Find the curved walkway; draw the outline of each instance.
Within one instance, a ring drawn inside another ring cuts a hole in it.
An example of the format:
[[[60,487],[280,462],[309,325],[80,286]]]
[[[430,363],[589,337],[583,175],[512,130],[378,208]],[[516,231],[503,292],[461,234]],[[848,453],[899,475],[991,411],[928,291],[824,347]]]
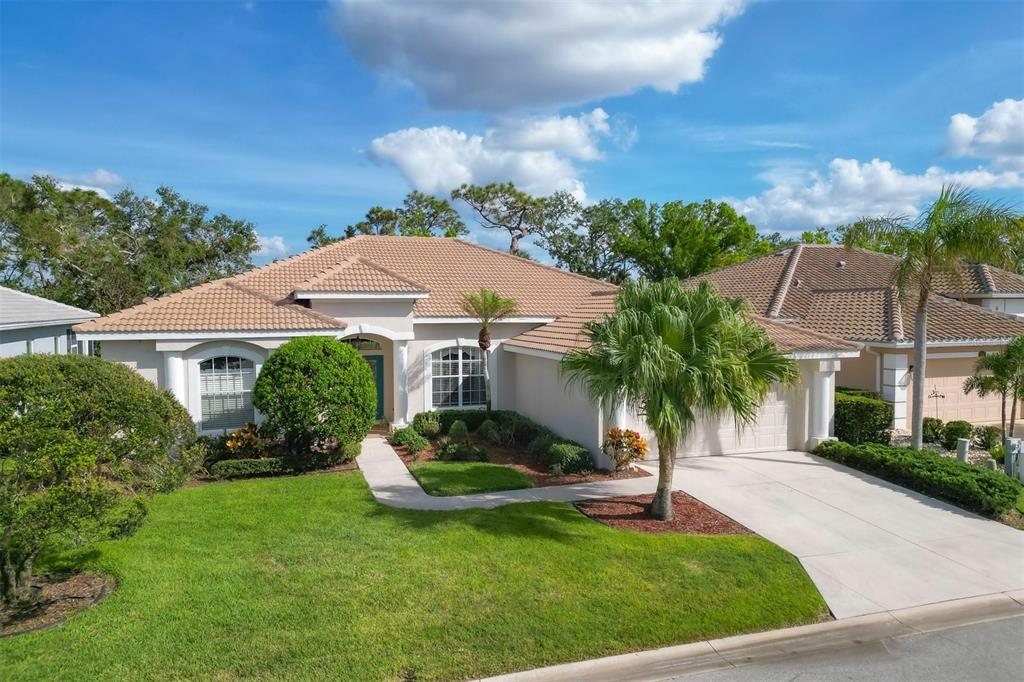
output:
[[[797,556],[838,619],[1002,592],[1024,603],[1024,533],[928,497],[803,452],[785,451],[714,457],[695,457],[677,461],[673,487],[692,495]],[[436,498],[426,494],[384,438],[371,435],[357,461],[377,501],[391,506],[428,510],[491,508],[517,502],[562,501],[654,493],[657,476],[643,478]]]

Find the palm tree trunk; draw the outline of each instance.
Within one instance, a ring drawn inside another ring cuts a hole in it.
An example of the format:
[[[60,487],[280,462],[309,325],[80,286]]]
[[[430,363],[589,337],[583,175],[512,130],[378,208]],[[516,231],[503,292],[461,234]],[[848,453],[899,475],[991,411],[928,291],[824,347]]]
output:
[[[1015,424],[1017,412],[1017,407],[1019,400],[1019,396],[1016,389],[1014,389],[1011,395],[1012,399],[1012,403],[1010,416],[1008,437],[1014,437]]]
[[[650,507],[650,514],[659,520],[671,520],[673,516],[672,495],[672,482],[676,449],[675,445],[659,437],[658,441],[659,455],[659,478],[657,488]]]
[[[1001,438],[1004,443],[1008,436],[1007,431],[1007,392],[1003,392],[1001,395]]]
[[[927,305],[929,294],[926,290],[921,292],[915,317],[914,362],[913,375],[913,391],[911,415],[911,448],[917,450],[923,449],[923,420],[924,394],[926,370],[927,328]]]
[[[489,361],[487,349],[482,349],[482,365],[484,381],[485,401],[485,412],[489,419],[491,413],[491,389],[489,371]]]

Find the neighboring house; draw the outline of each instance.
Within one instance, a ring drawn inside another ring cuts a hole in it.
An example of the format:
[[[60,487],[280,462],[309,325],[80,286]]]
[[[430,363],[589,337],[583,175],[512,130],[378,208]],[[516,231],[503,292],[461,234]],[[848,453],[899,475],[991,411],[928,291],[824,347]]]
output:
[[[598,457],[604,431],[612,425],[640,427],[637,418],[622,414],[608,414],[579,391],[566,389],[556,364],[565,350],[585,343],[581,325],[612,310],[615,286],[452,238],[357,236],[228,278],[169,295],[75,327],[81,339],[102,342],[102,357],[127,364],[154,383],[171,391],[192,415],[201,431],[215,434],[259,418],[252,408],[251,390],[264,359],[289,339],[309,335],[333,336],[352,344],[373,366],[379,389],[378,417],[397,425],[407,423],[419,411],[460,407],[482,408],[484,400],[482,358],[477,343],[478,324],[461,310],[462,295],[485,286],[517,301],[517,315],[492,326],[493,346],[489,353],[494,408],[518,411],[587,446]],[[858,357],[860,344],[758,318],[778,345],[800,362],[804,378],[799,386],[776,390],[757,424],[738,435],[731,422],[705,424],[682,446],[683,453],[705,454],[771,449],[803,448],[830,436],[835,374],[841,359]]]
[[[51,353],[61,354],[87,352],[85,346],[76,339],[71,326],[98,317],[95,313],[8,288],[0,287],[0,358],[4,358],[33,353]]]
[[[898,259],[885,254],[839,246],[802,245],[712,272],[695,279],[712,281],[722,294],[749,299],[755,312],[783,323],[865,344],[861,357],[844,362],[837,375],[837,385],[876,391],[894,405],[894,427],[907,428],[912,387],[914,322],[916,295],[902,301],[890,285]],[[984,399],[962,393],[963,380],[972,373],[979,355],[1003,348],[1011,338],[1024,334],[1024,285],[1024,277],[987,265],[964,266],[959,277],[940,277],[928,308],[928,341],[925,389],[924,414],[947,420],[961,419],[976,423],[999,423],[1001,399],[994,395]]]

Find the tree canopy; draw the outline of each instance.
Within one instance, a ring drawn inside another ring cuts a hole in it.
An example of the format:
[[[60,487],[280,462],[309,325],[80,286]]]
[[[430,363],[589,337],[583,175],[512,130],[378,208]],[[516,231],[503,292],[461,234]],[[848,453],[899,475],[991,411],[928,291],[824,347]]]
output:
[[[364,219],[354,224],[347,226],[343,237],[333,237],[328,234],[326,225],[322,224],[309,233],[306,240],[314,247],[319,247],[358,235],[425,236],[457,237],[468,233],[465,223],[447,199],[435,197],[418,191],[412,191],[405,197],[400,207],[390,209],[379,206],[370,207]]]
[[[126,188],[111,200],[84,189],[63,190],[54,179],[37,175],[28,183],[0,173],[0,284],[104,314],[140,303],[147,297],[156,297],[251,268],[251,257],[258,247],[256,233],[251,223],[221,214],[210,216],[206,207],[190,202],[168,187],[158,187],[155,198],[143,197]]]
[[[545,199],[534,197],[518,189],[511,183],[492,183],[485,186],[471,185],[464,184],[452,191],[451,198],[464,201],[476,214],[478,224],[487,229],[496,229],[508,231],[510,238],[509,253],[517,255],[525,255],[519,245],[523,238],[541,231],[544,225],[546,204]]]

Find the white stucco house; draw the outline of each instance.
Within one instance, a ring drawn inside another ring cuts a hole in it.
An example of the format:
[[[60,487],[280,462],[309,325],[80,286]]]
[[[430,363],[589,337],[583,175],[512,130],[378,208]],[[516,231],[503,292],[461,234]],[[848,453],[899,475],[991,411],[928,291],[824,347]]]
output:
[[[604,432],[613,425],[646,431],[637,416],[609,410],[566,386],[557,368],[565,351],[586,344],[582,324],[612,311],[615,286],[456,239],[422,237],[357,236],[240,274],[167,296],[76,326],[79,339],[101,342],[102,357],[127,364],[155,384],[170,391],[187,408],[201,431],[215,433],[258,419],[251,402],[251,390],[264,360],[291,337],[330,335],[352,344],[374,368],[379,390],[378,418],[405,425],[418,412],[437,409],[482,407],[484,399],[482,361],[489,362],[494,408],[515,410],[588,447],[598,459]],[[831,435],[835,375],[845,361],[860,356],[860,344],[759,316],[755,318],[803,371],[799,386],[778,389],[764,406],[757,424],[738,433],[731,420],[703,424],[682,447],[680,455],[715,454],[811,447]],[[518,314],[492,327],[493,346],[485,359],[476,343],[478,325],[461,310],[462,295],[486,287],[518,301]]]
[[[5,287],[0,287],[0,359],[26,354],[60,354],[86,352],[85,345],[76,338],[71,326],[99,317],[96,313],[60,303]]]

